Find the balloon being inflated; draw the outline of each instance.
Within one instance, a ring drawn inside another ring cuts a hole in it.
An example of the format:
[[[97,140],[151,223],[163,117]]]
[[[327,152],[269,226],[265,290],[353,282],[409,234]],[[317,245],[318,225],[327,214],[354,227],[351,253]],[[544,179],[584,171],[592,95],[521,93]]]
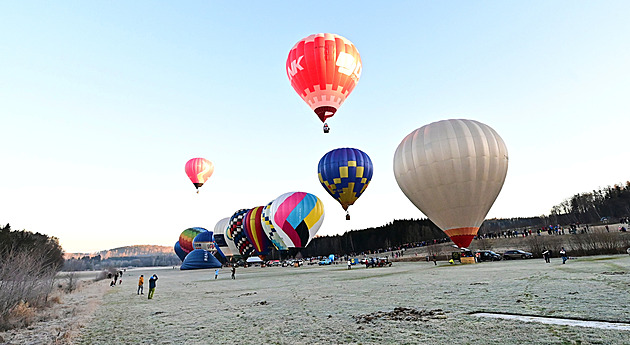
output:
[[[250,256],[254,253],[254,248],[249,240],[246,235],[244,228],[244,219],[249,209],[240,209],[234,213],[230,219],[227,232],[227,237],[233,240],[240,254],[241,255],[246,258]]]
[[[303,192],[291,192],[281,195],[272,202],[270,213],[270,217],[274,228],[282,239],[283,243],[289,248],[305,248],[319,230],[324,218],[324,205],[318,197],[312,194]]]
[[[264,256],[268,254],[269,240],[266,235],[262,225],[262,211],[265,206],[259,206],[253,208],[245,214],[243,227],[247,237],[255,250],[255,254],[260,256],[264,261]]]
[[[225,256],[230,257],[239,255],[238,250],[232,239],[227,237],[227,231],[229,226],[229,222],[231,217],[227,217],[222,219],[217,222],[214,228],[214,237],[215,241],[219,248]]]
[[[448,235],[458,247],[468,247],[472,241],[501,190],[506,177],[508,165],[508,155],[504,140],[490,127],[474,120],[452,119],[432,123],[415,130],[404,138],[396,150],[393,161],[395,178],[400,188],[413,204]]]
[[[275,228],[272,221],[271,216],[271,207],[273,201],[270,202],[263,208],[261,216],[261,223],[264,231],[270,241],[277,250],[288,250],[288,248]]]
[[[193,249],[193,241],[196,236],[202,232],[208,231],[204,228],[198,227],[193,227],[184,230],[180,235],[179,240],[180,247],[186,254],[190,253]]]

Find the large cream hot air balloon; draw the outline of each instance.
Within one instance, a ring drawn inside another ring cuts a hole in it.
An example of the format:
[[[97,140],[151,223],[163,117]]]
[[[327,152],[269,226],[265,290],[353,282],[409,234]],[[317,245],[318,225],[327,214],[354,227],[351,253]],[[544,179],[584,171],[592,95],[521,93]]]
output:
[[[499,193],[506,178],[508,159],[507,149],[501,137],[490,127],[475,120],[451,119],[432,123],[417,129],[405,137],[399,145],[394,156],[394,173],[399,187],[415,206],[448,235],[457,246],[463,247],[469,246]]]

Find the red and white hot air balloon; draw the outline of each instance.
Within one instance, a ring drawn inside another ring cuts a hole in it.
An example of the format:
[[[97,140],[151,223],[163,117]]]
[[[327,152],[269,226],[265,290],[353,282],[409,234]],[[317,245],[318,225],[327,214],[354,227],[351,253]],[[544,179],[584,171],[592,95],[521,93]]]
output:
[[[197,189],[198,194],[198,188],[202,186],[210,177],[214,171],[214,167],[213,163],[208,160],[204,158],[193,158],[188,161],[185,166],[185,171],[188,176]]]
[[[394,172],[396,180],[403,193],[436,225],[442,229],[458,247],[468,247],[473,239],[502,188],[506,177],[508,165],[508,155],[506,145],[500,136],[491,127],[473,120],[453,119],[435,122],[415,130],[405,137],[399,145],[394,156]]]
[[[361,58],[358,51],[352,42],[341,36],[329,33],[320,33],[311,35],[301,40],[291,49],[286,62],[287,74],[292,86],[295,90],[317,115],[324,124],[324,131],[327,132],[328,127],[325,121],[334,115],[338,109],[355,87],[359,80],[362,70]]]

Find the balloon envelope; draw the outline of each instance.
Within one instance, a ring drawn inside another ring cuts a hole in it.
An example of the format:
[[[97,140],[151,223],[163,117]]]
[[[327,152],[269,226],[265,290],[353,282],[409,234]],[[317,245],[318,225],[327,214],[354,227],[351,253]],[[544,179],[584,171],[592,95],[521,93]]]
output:
[[[185,166],[185,171],[187,175],[195,186],[197,188],[201,187],[209,178],[214,172],[214,167],[213,163],[208,160],[204,158],[193,158],[188,161]]]
[[[197,227],[193,227],[184,230],[180,235],[179,240],[180,246],[183,251],[188,254],[190,252],[194,249],[192,243],[194,239],[199,233],[207,231],[205,228]]]
[[[357,200],[365,190],[371,180],[373,173],[373,167],[372,162],[369,156],[361,150],[353,148],[339,148],[326,153],[320,160],[318,166],[318,173],[319,181],[329,194],[339,202],[345,210]]]
[[[202,249],[208,251],[214,255],[217,249],[215,245],[212,231],[204,231],[195,236],[193,240],[193,249]]]
[[[270,242],[266,235],[264,230],[262,226],[262,214],[263,206],[261,206],[250,209],[244,218],[244,229],[247,237],[250,242],[255,250],[255,254],[264,256],[268,254],[268,249]]]
[[[177,241],[174,246],[174,250],[176,254],[180,259],[183,262],[187,254],[181,247],[179,241]]]
[[[508,161],[507,149],[501,137],[490,127],[477,121],[460,119],[435,122],[417,129],[405,137],[397,148],[394,157],[394,172],[398,185],[410,201],[449,236],[455,244],[461,247],[468,247],[502,188],[507,173]]]
[[[271,207],[271,217],[273,225],[285,244],[291,248],[305,248],[311,240],[316,234],[322,224],[324,217],[324,207],[322,202],[313,194],[302,192],[290,192],[282,195],[273,201]]]
[[[230,216],[222,219],[217,222],[214,228],[214,235],[215,241],[225,256],[230,257],[235,255],[239,255],[238,250],[232,238],[228,237],[227,233],[229,228]]]
[[[276,230],[271,219],[271,207],[273,201],[263,207],[261,218],[263,229],[267,237],[274,246],[279,250],[288,250],[288,248]]]
[[[245,232],[244,227],[244,218],[247,213],[250,209],[242,209],[235,212],[233,216],[230,219],[228,230],[228,237],[232,238],[238,249],[238,251],[242,256],[247,257],[251,256],[254,252],[254,249],[251,243],[248,239]]]
[[[202,269],[211,268],[219,268],[223,265],[209,252],[201,249],[197,249],[190,252],[186,257],[184,261],[180,267],[181,270]]]
[[[362,69],[361,59],[358,51],[352,42],[341,36],[329,33],[320,33],[311,35],[301,40],[291,49],[286,62],[287,74],[293,88],[318,116],[322,122],[333,116],[355,87],[360,77]]]

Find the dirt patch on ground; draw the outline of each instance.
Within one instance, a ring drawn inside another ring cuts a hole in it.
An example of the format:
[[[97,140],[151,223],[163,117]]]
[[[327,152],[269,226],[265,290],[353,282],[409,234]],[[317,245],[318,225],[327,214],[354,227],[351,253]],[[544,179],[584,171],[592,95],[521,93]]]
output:
[[[398,321],[428,321],[432,319],[446,319],[447,317],[442,309],[424,310],[418,310],[413,308],[397,307],[392,311],[388,312],[378,311],[373,313],[355,316],[353,316],[357,323],[368,323],[378,319]]]

